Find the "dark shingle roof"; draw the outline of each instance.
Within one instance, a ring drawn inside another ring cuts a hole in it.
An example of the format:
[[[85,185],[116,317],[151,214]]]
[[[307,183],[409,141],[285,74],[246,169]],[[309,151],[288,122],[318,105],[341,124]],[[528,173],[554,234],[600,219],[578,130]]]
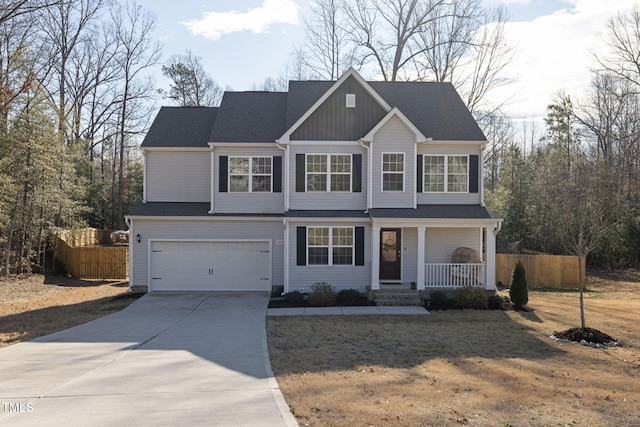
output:
[[[418,219],[499,219],[500,217],[486,208],[480,205],[418,205],[416,209],[408,208],[374,208],[369,210],[370,214],[372,218],[395,218]]]
[[[210,132],[216,118],[218,111],[217,107],[166,107],[161,108],[153,122],[141,146],[146,147],[207,147],[209,140]]]
[[[248,217],[282,217],[283,214],[247,213],[237,213],[223,214],[217,213],[212,215],[208,213],[210,209],[210,203],[206,202],[147,202],[138,204],[129,214],[129,216],[147,216],[170,217],[235,217],[243,216]]]
[[[291,210],[283,215],[287,218],[358,218],[369,219],[369,215],[362,210]]]
[[[279,92],[226,92],[223,98],[219,112],[210,134],[210,141],[215,142],[275,142],[285,131],[285,120],[287,104],[287,93]]]
[[[372,88],[392,107],[398,107],[403,114],[420,130],[425,137],[440,140],[484,141],[486,138],[452,84],[436,82],[369,82]]]
[[[142,147],[206,147],[208,142],[275,142],[336,82],[330,81],[290,81],[288,92],[226,92],[219,107],[162,107],[143,142]],[[423,82],[367,82],[391,107],[396,107],[428,138],[439,140],[484,141],[485,137],[453,86],[449,83]]]

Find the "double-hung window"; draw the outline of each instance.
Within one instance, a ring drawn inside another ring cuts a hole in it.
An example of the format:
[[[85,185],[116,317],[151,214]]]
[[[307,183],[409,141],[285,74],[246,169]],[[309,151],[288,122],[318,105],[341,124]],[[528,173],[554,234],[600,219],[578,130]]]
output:
[[[307,227],[307,265],[353,265],[354,245],[354,227]]]
[[[234,157],[230,156],[228,161],[229,181],[229,192],[272,192],[272,157]]]
[[[350,192],[352,180],[351,174],[352,170],[352,156],[349,154],[333,154],[329,155],[323,154],[307,154],[305,162],[306,164],[306,191],[311,192]]]
[[[423,180],[423,192],[460,192],[464,193],[469,191],[469,163],[468,156],[464,155],[425,155],[423,158]]]
[[[382,153],[382,191],[404,191],[404,153]]]

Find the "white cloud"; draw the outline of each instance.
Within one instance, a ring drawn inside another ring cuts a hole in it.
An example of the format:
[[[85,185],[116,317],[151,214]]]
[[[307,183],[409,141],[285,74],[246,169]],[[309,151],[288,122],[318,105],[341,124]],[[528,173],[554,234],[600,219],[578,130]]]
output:
[[[192,20],[180,23],[187,27],[192,34],[215,40],[219,40],[223,35],[237,32],[250,31],[256,34],[268,32],[272,24],[281,23],[297,25],[299,20],[298,15],[298,7],[293,0],[264,0],[261,6],[249,10],[245,12],[239,12],[235,10],[227,12],[205,12],[203,19]]]
[[[596,66],[591,52],[606,49],[602,39],[607,21],[620,11],[629,10],[637,0],[569,0],[565,8],[556,11],[551,14],[539,17],[531,21],[508,23],[507,30],[510,41],[518,46],[518,56],[504,72],[519,78],[519,83],[495,91],[495,99],[505,99],[515,93],[512,103],[505,109],[511,115],[528,118],[539,118],[545,115],[546,106],[553,100],[553,95],[562,90],[574,98],[581,98],[589,88],[592,77],[591,69]]]

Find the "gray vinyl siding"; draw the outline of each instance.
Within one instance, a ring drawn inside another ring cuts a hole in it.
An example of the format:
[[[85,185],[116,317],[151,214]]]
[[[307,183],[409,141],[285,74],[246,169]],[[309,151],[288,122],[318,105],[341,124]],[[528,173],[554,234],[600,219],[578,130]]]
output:
[[[361,146],[356,144],[344,145],[325,145],[318,143],[319,144],[299,145],[294,144],[290,146],[289,165],[289,176],[290,210],[366,210],[367,198],[367,169],[366,150]],[[296,154],[362,154],[362,161],[361,192],[296,192]]]
[[[480,254],[482,254],[481,239],[481,228],[428,228],[426,231],[425,244],[425,263],[450,263],[452,254],[455,249],[459,247],[468,247],[476,250]]]
[[[414,144],[416,139],[415,134],[398,118],[394,117],[387,122],[375,135],[371,150],[372,160],[372,208],[414,208],[415,176]],[[382,192],[382,153],[404,153],[404,192]]]
[[[333,141],[356,140],[362,137],[384,117],[386,112],[353,77],[350,77],[314,111],[311,115],[291,136],[291,140],[320,140]],[[346,108],[346,94],[355,94],[355,108]]]
[[[214,174],[213,178],[214,186],[214,213],[284,213],[284,170],[282,178],[283,192],[253,192],[249,193],[229,192],[220,192],[218,175],[219,167],[219,160],[220,156],[268,156],[270,157],[281,156],[283,160],[283,171],[284,169],[284,151],[275,147],[273,148],[263,147],[249,148],[215,147],[214,152]],[[276,178],[272,176],[272,181]]]
[[[481,202],[481,187],[479,184],[478,193],[418,193],[417,196],[417,204],[477,204]],[[475,145],[452,143],[445,144],[435,144],[427,143],[418,145],[417,154],[422,155],[479,155],[481,159],[481,151],[479,146]],[[478,169],[478,177],[479,183],[483,176],[482,165]],[[423,179],[422,176],[417,179]]]
[[[402,228],[402,279],[403,283],[411,283],[417,281],[417,228]]]
[[[210,151],[145,151],[146,201],[153,202],[208,202],[210,198],[211,179],[210,164]]]
[[[371,229],[368,223],[314,222],[289,222],[289,291],[304,289],[303,292],[309,292],[312,284],[318,282],[326,282],[332,285],[338,293],[341,289],[353,288],[364,292],[371,283]],[[364,266],[320,266],[312,265],[298,266],[296,257],[297,239],[296,226],[333,227],[351,227],[364,226]]]
[[[131,286],[148,286],[148,270],[149,240],[272,240],[272,286],[284,285],[284,234],[282,221],[240,220],[171,220],[139,219],[133,218],[131,230],[132,237],[138,234],[142,237],[139,245],[133,238],[129,248],[132,252],[133,260],[130,266],[130,280]]]

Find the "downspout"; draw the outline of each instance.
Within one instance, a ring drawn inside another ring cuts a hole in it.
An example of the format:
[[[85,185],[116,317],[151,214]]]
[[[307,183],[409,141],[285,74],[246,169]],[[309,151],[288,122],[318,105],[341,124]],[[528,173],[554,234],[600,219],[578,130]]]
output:
[[[367,204],[366,209],[363,213],[368,213],[370,208],[372,207],[371,181],[372,177],[372,173],[371,162],[372,162],[370,152],[370,146],[363,143],[365,142],[362,138],[358,142],[362,147],[366,149],[367,155],[367,184],[366,188],[367,194]]]
[[[485,208],[484,191],[484,152],[487,144],[483,142],[482,146],[479,159],[479,163],[478,168],[479,172],[480,190],[481,199],[480,200],[480,205]]]
[[[210,194],[210,207],[209,214],[214,214],[215,210],[214,211],[215,205],[214,201],[215,195],[215,166],[214,168],[215,161],[215,157],[214,146],[211,144],[209,144],[211,148],[210,161],[210,171],[211,177],[210,181],[211,185]]]
[[[147,161],[146,157],[147,155],[146,151],[143,147],[141,150],[143,155],[143,198],[142,202],[145,203],[147,202]]]
[[[129,291],[131,291],[133,286],[133,276],[131,271],[134,265],[133,259],[134,245],[134,236],[133,221],[129,216],[125,216],[125,221],[127,225],[129,232],[129,246],[128,250],[129,266],[128,276],[129,286]]]
[[[284,198],[284,210],[286,213],[289,209],[290,200],[289,202],[289,151],[286,146],[282,146],[279,140],[276,140],[276,147],[284,151],[284,166],[283,164],[284,172],[284,180],[283,184]]]
[[[289,267],[290,263],[289,256],[289,229],[290,229],[288,221],[283,217],[284,241],[284,266],[283,289],[282,296],[289,291]]]

